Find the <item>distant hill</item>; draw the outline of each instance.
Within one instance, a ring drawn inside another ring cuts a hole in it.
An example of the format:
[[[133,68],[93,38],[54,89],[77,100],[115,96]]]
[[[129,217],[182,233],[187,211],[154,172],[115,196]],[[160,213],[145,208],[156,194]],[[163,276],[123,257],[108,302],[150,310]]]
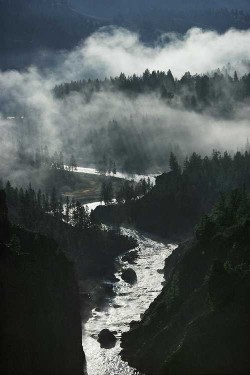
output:
[[[219,9],[223,8],[232,9],[236,9],[248,11],[250,10],[250,5],[248,0],[212,0],[208,1],[204,0],[138,0],[134,1],[130,0],[105,0],[107,1],[99,0],[69,0],[69,3],[73,5],[77,9],[85,13],[91,14],[100,17],[113,17],[119,14],[125,14],[138,13],[138,11],[141,13],[147,12],[155,8],[159,8],[172,11],[195,10]]]
[[[86,38],[104,24],[94,18],[84,16],[70,7],[67,0],[7,0],[0,0],[0,67],[4,69],[7,68],[20,68],[33,61],[36,55],[38,50],[55,50],[70,49],[79,43],[79,41]]]
[[[40,66],[51,64],[51,58],[55,58],[54,52],[59,50],[71,49],[102,26],[111,24],[127,28],[140,34],[143,41],[148,42],[155,41],[162,33],[173,31],[180,33],[184,33],[189,29],[194,26],[206,29],[212,29],[222,33],[232,27],[244,30],[250,28],[250,2],[246,0],[212,0],[208,2],[204,0],[165,0],[139,0],[135,1],[127,0],[29,0],[0,0],[0,69],[22,68],[33,63]],[[44,50],[53,52],[43,55],[37,53]]]
[[[135,1],[127,0],[69,0],[72,5],[80,12],[86,15],[90,15],[108,20],[113,23],[139,32],[143,40],[147,42],[154,40],[163,32],[174,32],[184,33],[192,27],[200,27],[206,29],[212,29],[222,33],[232,27],[239,29],[246,29],[250,28],[250,2],[247,0],[212,0],[208,1],[204,0],[139,0]]]

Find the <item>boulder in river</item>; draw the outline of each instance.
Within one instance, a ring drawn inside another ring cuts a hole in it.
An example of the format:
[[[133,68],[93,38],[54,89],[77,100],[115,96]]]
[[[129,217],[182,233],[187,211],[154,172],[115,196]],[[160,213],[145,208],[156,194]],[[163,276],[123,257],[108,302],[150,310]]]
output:
[[[132,285],[133,283],[134,285],[137,281],[137,277],[136,273],[133,269],[129,268],[124,270],[123,271],[121,276],[124,281]]]
[[[130,264],[136,263],[134,262],[137,260],[138,256],[138,252],[134,250],[132,251],[131,251],[126,254],[122,257],[122,259],[124,262],[128,262]]]
[[[117,340],[115,336],[111,331],[107,329],[103,329],[99,334],[98,337],[98,341],[100,344],[102,348],[109,349],[113,348],[115,345]]]

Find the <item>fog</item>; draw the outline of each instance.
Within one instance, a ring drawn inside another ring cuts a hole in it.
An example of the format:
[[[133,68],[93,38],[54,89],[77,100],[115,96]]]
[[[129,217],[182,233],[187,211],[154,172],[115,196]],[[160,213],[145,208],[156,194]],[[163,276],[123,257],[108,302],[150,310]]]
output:
[[[189,30],[184,36],[173,33],[164,34],[153,47],[146,46],[140,42],[139,35],[123,29],[111,28],[103,29],[92,36],[79,48],[69,55],[61,66],[62,70],[66,76],[66,80],[69,80],[91,75],[94,77],[106,77],[118,75],[122,72],[129,75],[142,73],[145,69],[154,70],[166,70],[171,69],[176,77],[180,78],[185,72],[190,71],[191,74],[200,74],[224,67],[230,64],[243,73],[249,70],[250,53],[249,49],[250,31],[246,31],[230,30],[222,35],[214,31],[206,31],[196,28]]]
[[[25,72],[9,71],[0,73],[0,153],[2,174],[12,174],[18,142],[22,142],[27,150],[34,152],[37,147],[47,144],[51,151],[64,151],[66,155],[74,152],[82,164],[90,163],[92,155],[90,147],[84,140],[90,129],[97,129],[107,126],[109,122],[115,119],[124,127],[132,123],[135,128],[135,133],[146,139],[146,132],[150,134],[148,150],[150,158],[155,159],[155,152],[163,148],[167,166],[169,145],[178,145],[184,155],[193,152],[210,153],[214,148],[224,150],[236,150],[243,147],[250,132],[250,108],[248,103],[236,108],[233,117],[229,119],[214,117],[210,112],[201,114],[186,110],[179,106],[169,106],[156,95],[141,95],[132,100],[120,93],[104,92],[94,94],[90,102],[86,102],[83,96],[75,93],[60,101],[53,97],[52,89],[58,83],[87,78],[102,78],[119,75],[123,71],[126,75],[140,74],[147,68],[151,70],[171,70],[178,79],[187,71],[200,74],[227,67],[230,74],[236,69],[239,74],[249,73],[250,49],[250,31],[241,31],[231,30],[221,36],[215,32],[192,29],[184,36],[173,34],[163,35],[156,45],[150,47],[141,43],[138,35],[123,29],[107,28],[97,32],[70,53],[61,54],[54,65],[42,71],[35,67],[29,67]],[[15,176],[20,172],[15,171]]]

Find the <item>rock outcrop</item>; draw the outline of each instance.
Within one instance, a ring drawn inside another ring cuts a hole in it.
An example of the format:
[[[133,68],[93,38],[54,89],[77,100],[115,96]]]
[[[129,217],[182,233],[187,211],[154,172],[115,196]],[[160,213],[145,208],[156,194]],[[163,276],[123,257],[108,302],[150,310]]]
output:
[[[165,285],[162,292],[151,305],[142,318],[141,322],[133,323],[130,331],[122,335],[122,358],[143,373],[148,375],[155,374],[165,375],[170,374],[250,374],[250,359],[249,355],[250,343],[250,278],[249,274],[250,254],[249,236],[250,220],[241,220],[240,224],[226,228],[221,232],[214,233],[206,242],[195,240],[188,241],[180,245],[166,261],[165,270]]]
[[[130,264],[134,264],[135,262],[138,258],[138,252],[135,250],[131,250],[133,251],[130,251],[122,257],[122,259],[124,262],[128,262]]]
[[[1,227],[9,228],[9,238],[8,240],[1,230],[0,247],[0,282],[1,294],[0,317],[0,373],[6,375],[28,375],[41,374],[66,375],[71,374],[82,375],[85,364],[85,360],[81,342],[81,328],[79,296],[72,265],[61,252],[54,241],[37,233],[30,232],[8,224],[4,193],[0,192]]]

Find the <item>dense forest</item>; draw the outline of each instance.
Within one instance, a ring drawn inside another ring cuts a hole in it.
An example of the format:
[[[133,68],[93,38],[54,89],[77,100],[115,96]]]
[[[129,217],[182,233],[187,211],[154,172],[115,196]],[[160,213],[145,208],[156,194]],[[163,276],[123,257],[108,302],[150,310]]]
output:
[[[185,159],[183,167],[178,163],[177,159],[172,152],[169,162],[170,172],[162,174],[156,178],[156,185],[142,198],[138,200],[131,200],[121,205],[104,207],[98,207],[95,213],[100,220],[111,222],[116,218],[121,222],[129,223],[135,225],[139,228],[155,234],[170,238],[186,235],[191,233],[200,216],[208,211],[212,206],[221,193],[245,186],[248,190],[250,187],[250,176],[249,172],[250,154],[248,149],[245,153],[237,152],[232,156],[226,152],[223,154],[215,150],[212,155],[203,157],[195,153]]]
[[[177,250],[166,260],[165,269],[165,285],[163,290],[143,316],[141,322],[131,323],[131,330],[123,335],[122,344],[123,348],[122,357],[139,370],[146,374],[153,374],[191,373],[228,374],[240,373],[247,374],[250,370],[250,363],[248,354],[250,342],[249,337],[249,318],[250,266],[249,247],[250,199],[249,190],[242,188],[221,196],[211,213],[203,217],[196,229],[196,238],[181,244]]]
[[[0,375],[121,375],[137,372],[144,375],[205,374],[250,374],[250,144],[249,120],[250,106],[250,0],[0,0],[0,295]]]
[[[189,142],[185,142],[185,138],[189,137],[188,131],[192,132],[192,125],[188,123],[188,130],[180,112],[181,129],[171,111],[185,111],[190,117],[194,114],[202,118],[193,117],[190,121],[201,122],[200,127],[205,128],[207,119],[201,116],[209,116],[209,123],[216,121],[228,121],[228,131],[230,131],[230,125],[243,115],[249,102],[250,90],[250,74],[240,76],[230,67],[225,70],[203,75],[191,75],[188,71],[179,79],[175,79],[171,71],[151,71],[147,70],[140,76],[135,75],[129,76],[122,74],[118,77],[102,80],[85,80],[61,84],[54,88],[54,94],[63,104],[75,97],[83,97],[84,106],[95,105],[101,97],[111,95],[115,95],[130,106],[132,101],[136,102],[138,107],[137,112],[127,116],[125,108],[120,112],[114,114],[114,120],[98,125],[91,123],[82,138],[82,150],[87,149],[97,168],[102,169],[104,165],[116,164],[116,169],[126,171],[131,173],[162,172],[167,170],[167,161],[171,152],[175,153],[181,163],[184,161],[184,157],[187,152],[184,148],[188,148]],[[154,105],[157,101],[158,113],[142,116],[144,102]],[[202,141],[197,134],[197,140],[196,147],[201,148]],[[111,106],[115,99],[111,96],[110,101]],[[166,117],[162,114],[165,109]],[[120,97],[121,93],[126,97]]]
[[[53,187],[49,194],[34,190],[31,185],[26,189],[14,187],[13,188],[9,181],[4,186],[6,193],[10,216],[11,220],[15,223],[20,225],[26,229],[41,233],[54,239],[70,260],[74,262],[77,275],[80,280],[85,280],[91,278],[98,280],[97,284],[104,278],[113,278],[114,268],[114,258],[118,255],[136,246],[136,241],[130,238],[121,235],[118,227],[113,230],[106,230],[102,229],[100,224],[89,210],[77,200],[69,200],[68,196],[64,205],[61,195],[57,193],[56,189]]]
[[[158,93],[161,98],[166,100],[168,104],[181,104],[185,107],[192,110],[199,111],[210,109],[214,111],[218,110],[218,114],[225,116],[232,113],[236,103],[240,103],[250,97],[250,73],[239,77],[236,70],[232,76],[227,72],[218,71],[208,75],[191,75],[188,71],[179,79],[175,79],[171,71],[166,72],[162,71],[151,71],[147,70],[140,76],[135,75],[126,77],[123,73],[118,77],[103,80],[85,80],[67,83],[54,87],[55,97],[62,98],[71,93],[80,92],[89,100],[94,93],[105,91],[117,91],[122,92],[128,95],[133,95]]]
[[[1,295],[0,318],[0,344],[1,348],[0,361],[0,373],[6,375],[20,374],[25,375],[42,374],[83,374],[83,368],[87,365],[82,348],[81,339],[80,304],[79,292],[72,263],[68,261],[53,239],[26,230],[22,227],[10,224],[8,217],[8,211],[4,192],[0,190],[0,273]]]

